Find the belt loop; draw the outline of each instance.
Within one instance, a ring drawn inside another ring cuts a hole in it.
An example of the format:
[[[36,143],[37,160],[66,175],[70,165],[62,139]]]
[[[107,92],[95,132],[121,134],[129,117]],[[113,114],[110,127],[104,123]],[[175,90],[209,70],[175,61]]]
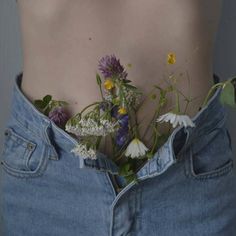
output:
[[[59,157],[54,145],[52,143],[50,137],[50,132],[51,124],[50,122],[48,123],[47,121],[47,124],[44,129],[44,133],[43,131],[46,140],[50,147],[49,155],[49,159],[52,160],[59,160]]]

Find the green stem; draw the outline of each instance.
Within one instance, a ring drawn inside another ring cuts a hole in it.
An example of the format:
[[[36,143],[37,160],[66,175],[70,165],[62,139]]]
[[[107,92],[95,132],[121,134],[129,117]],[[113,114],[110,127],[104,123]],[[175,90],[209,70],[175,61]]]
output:
[[[100,83],[99,87],[102,98],[103,101],[105,101],[105,97],[104,99],[102,88]]]
[[[215,88],[216,90],[216,88],[221,86],[224,84],[221,82],[219,83],[218,83],[212,86],[207,95],[204,101],[201,106],[202,107],[204,107],[208,101],[208,100],[211,95],[211,94]]]
[[[182,91],[177,88],[177,87],[173,85],[165,79],[164,79],[169,85],[173,86],[175,90],[177,90],[185,99],[189,99],[182,93]]]
[[[150,92],[145,95],[142,95],[145,97],[143,99],[139,104],[136,110],[138,111],[141,106],[142,106],[149,96],[153,91],[154,90],[157,88],[153,88]]]
[[[81,115],[86,109],[94,105],[99,104],[102,102],[95,102],[91,104],[82,109],[83,110],[75,115],[76,117],[79,113]]]
[[[156,131],[155,129],[155,135],[154,142],[152,148],[151,153],[152,155],[154,151],[157,144],[158,139],[157,130],[157,124],[155,127]]]
[[[187,109],[190,102],[188,99],[186,102],[185,111],[184,109],[184,114],[186,114]]]
[[[177,112],[180,113],[180,106],[179,99],[179,95],[177,91],[177,89],[175,95],[176,93],[176,104]]]
[[[134,113],[135,121],[135,129],[134,127],[135,131],[135,136],[136,138],[140,138],[140,135],[138,127],[139,125],[138,126],[137,116],[135,110],[134,111],[133,107],[131,107]]]
[[[154,123],[153,122],[156,116],[157,117],[159,115],[161,107],[160,102],[160,101],[159,99],[158,107],[154,113],[154,114],[150,122],[149,121],[149,125],[150,123]],[[146,127],[143,137],[143,140],[146,135],[150,127],[151,126],[147,126],[147,129]]]
[[[95,146],[96,144],[96,149],[98,149],[101,142],[102,137],[100,135],[99,137],[97,137],[96,143]]]

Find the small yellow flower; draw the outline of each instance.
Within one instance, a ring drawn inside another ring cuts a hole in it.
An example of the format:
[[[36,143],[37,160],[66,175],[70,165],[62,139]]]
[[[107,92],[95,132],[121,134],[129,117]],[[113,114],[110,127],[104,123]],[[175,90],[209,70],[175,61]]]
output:
[[[126,108],[122,107],[120,107],[118,111],[118,113],[122,115],[127,113],[127,112]]]
[[[167,56],[167,60],[168,64],[175,64],[176,62],[176,55],[173,53],[169,53]]]
[[[110,79],[106,79],[104,83],[104,85],[105,89],[110,90],[114,87],[114,84],[112,80]]]

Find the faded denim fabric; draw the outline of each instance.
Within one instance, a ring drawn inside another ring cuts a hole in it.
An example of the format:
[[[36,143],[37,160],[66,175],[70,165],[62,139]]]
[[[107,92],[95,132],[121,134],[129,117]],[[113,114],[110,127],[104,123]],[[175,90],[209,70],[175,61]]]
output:
[[[4,135],[4,147],[1,156],[2,167],[1,190],[1,204],[5,236],[147,236],[236,236],[236,176],[233,170],[235,159],[232,152],[231,139],[225,123],[227,116],[226,108],[220,104],[219,97],[222,88],[217,89],[206,105],[192,119],[197,127],[186,127],[180,126],[174,129],[166,142],[156,153],[138,172],[138,183],[131,182],[127,186],[122,176],[117,175],[118,169],[117,165],[103,153],[99,152],[97,160],[90,160],[75,156],[70,151],[78,141],[57,126],[46,116],[37,110],[21,90],[22,73],[15,77],[10,117],[6,125]]]

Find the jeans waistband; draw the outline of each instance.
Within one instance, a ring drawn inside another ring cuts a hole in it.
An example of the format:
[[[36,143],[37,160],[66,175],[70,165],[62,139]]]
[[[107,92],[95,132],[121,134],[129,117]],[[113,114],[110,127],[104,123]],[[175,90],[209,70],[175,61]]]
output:
[[[174,140],[177,144],[183,138],[182,133],[185,132],[187,136],[184,146],[186,148],[200,135],[208,130],[213,128],[220,122],[224,122],[227,113],[224,106],[220,103],[219,96],[222,88],[218,87],[207,103],[192,119],[196,126],[186,128],[182,126],[175,128],[164,145],[158,149],[153,158],[150,160],[138,171],[137,176],[140,178],[144,178],[148,176],[154,176],[162,173],[171,165],[177,161],[177,159],[174,154]],[[13,91],[11,109],[11,115],[22,125],[36,134],[40,138],[45,140],[51,148],[51,159],[57,160],[59,159],[58,148],[60,148],[74,156],[74,154],[69,151],[79,142],[65,131],[60,128],[45,115],[38,110],[21,90],[21,86],[23,71],[15,77]],[[109,158],[104,154],[98,151],[97,160],[85,159],[81,157],[75,157],[80,159],[80,168],[88,167],[103,171],[108,171],[113,174],[118,174],[118,166]]]

